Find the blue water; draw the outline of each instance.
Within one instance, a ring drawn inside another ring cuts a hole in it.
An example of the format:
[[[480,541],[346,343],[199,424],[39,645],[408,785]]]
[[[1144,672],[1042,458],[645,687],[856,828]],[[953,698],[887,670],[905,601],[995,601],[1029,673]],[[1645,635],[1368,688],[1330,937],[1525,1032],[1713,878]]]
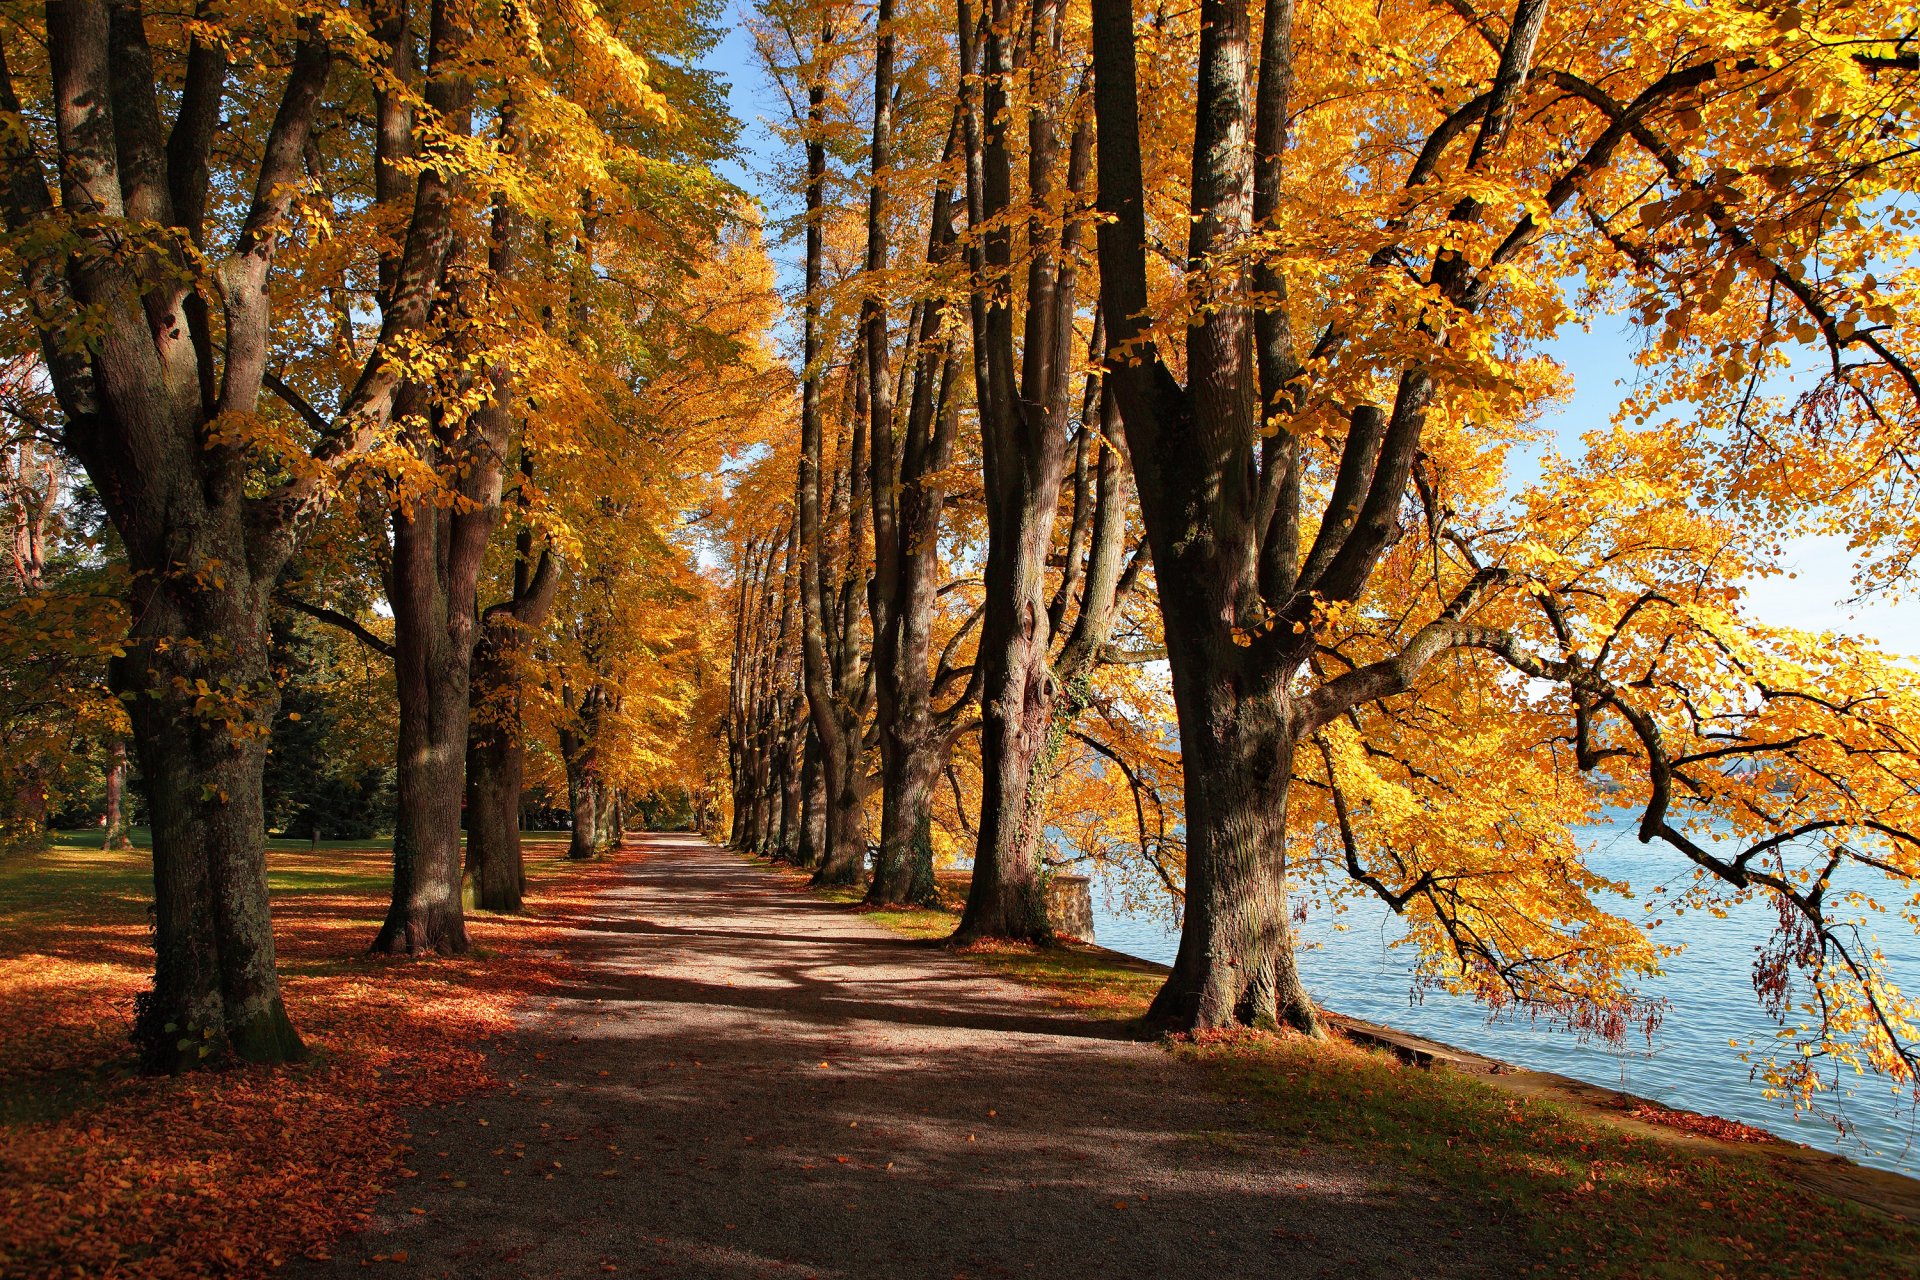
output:
[[[1607,1045],[1510,1015],[1490,1020],[1483,1005],[1440,991],[1414,992],[1412,950],[1391,946],[1405,930],[1383,903],[1355,899],[1335,921],[1327,912],[1311,913],[1302,931],[1301,969],[1313,995],[1325,1007],[1515,1063],[1625,1090],[1676,1108],[1723,1116],[1878,1167],[1920,1175],[1920,1123],[1911,1100],[1895,1092],[1887,1079],[1846,1073],[1819,1101],[1819,1114],[1795,1114],[1789,1103],[1768,1098],[1728,1040],[1769,1042],[1780,1029],[1759,1007],[1750,979],[1754,948],[1770,936],[1775,918],[1770,908],[1754,902],[1722,919],[1664,911],[1654,939],[1686,948],[1663,963],[1664,974],[1641,985],[1640,994],[1669,1001],[1669,1009],[1650,1041],[1636,1031],[1625,1045]],[[1171,964],[1179,941],[1171,904],[1128,910],[1109,887],[1095,882],[1094,907],[1097,942],[1116,951]],[[1682,887],[1689,874],[1621,829],[1601,826],[1583,829],[1596,871],[1628,881],[1642,898],[1666,876]],[[1896,917],[1887,915],[1871,922],[1893,977],[1905,989],[1920,987],[1920,939]]]

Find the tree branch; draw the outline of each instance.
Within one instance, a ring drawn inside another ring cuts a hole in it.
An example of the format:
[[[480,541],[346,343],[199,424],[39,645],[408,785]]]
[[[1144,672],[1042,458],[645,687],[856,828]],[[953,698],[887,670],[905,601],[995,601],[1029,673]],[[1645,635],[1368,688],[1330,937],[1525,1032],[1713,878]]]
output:
[[[350,616],[330,608],[309,603],[280,590],[273,598],[286,607],[345,632],[373,651],[391,660],[395,657],[395,648],[392,642],[372,631]]]

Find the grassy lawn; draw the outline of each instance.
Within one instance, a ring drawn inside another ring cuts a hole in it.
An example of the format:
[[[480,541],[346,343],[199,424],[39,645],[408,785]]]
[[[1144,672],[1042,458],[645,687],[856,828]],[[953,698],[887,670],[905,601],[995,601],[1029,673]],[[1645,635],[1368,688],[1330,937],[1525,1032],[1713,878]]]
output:
[[[569,864],[564,833],[528,837],[529,912],[521,917],[470,915],[471,955],[400,962],[365,953],[388,904],[390,849],[384,842],[274,842],[268,850],[276,941],[288,1011],[313,1056],[305,1063],[279,1070],[238,1067],[174,1078],[140,1076],[128,1036],[133,1000],[150,980],[149,869],[146,851],[102,852],[97,831],[62,838],[49,850],[0,857],[0,1223],[0,1274],[10,1278],[257,1275],[290,1256],[318,1253],[403,1175],[407,1107],[456,1100],[491,1085],[482,1045],[508,1026],[516,1001],[566,982],[565,965],[540,953],[610,870],[609,864]]]
[[[1520,1095],[1490,1079],[1441,1067],[1428,1070],[1341,1037],[1316,1042],[1294,1034],[1249,1034],[1167,1040],[1168,1050],[1195,1064],[1203,1086],[1274,1146],[1334,1150],[1382,1171],[1381,1178],[1467,1200],[1507,1224],[1527,1256],[1503,1261],[1514,1274],[1643,1277],[1803,1277],[1812,1280],[1920,1276],[1920,1226],[1819,1190],[1815,1162],[1783,1160],[1784,1144],[1718,1142],[1618,1121],[1594,1107]],[[1058,1003],[1097,1018],[1140,1023],[1164,970],[1101,949],[1069,945],[1047,949],[1007,944],[962,949],[969,958],[1049,992]],[[824,893],[895,932],[924,940],[951,935],[966,891],[963,876],[942,878],[940,908],[867,909],[850,890]]]

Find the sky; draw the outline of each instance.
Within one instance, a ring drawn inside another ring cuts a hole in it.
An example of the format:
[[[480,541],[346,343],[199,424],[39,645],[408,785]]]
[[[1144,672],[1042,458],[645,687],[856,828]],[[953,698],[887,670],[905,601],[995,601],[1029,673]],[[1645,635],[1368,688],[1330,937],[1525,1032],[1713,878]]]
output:
[[[1852,559],[1840,536],[1798,538],[1788,543],[1781,564],[1791,574],[1748,582],[1748,606],[1765,623],[1814,631],[1838,631],[1872,638],[1892,653],[1920,657],[1920,599],[1855,601],[1851,597]],[[1581,434],[1606,425],[1635,375],[1631,323],[1623,317],[1601,315],[1590,329],[1568,324],[1547,350],[1572,373],[1575,390],[1569,401],[1548,414],[1543,424],[1553,433],[1553,446],[1570,457],[1579,455]],[[733,115],[741,123],[739,160],[721,166],[722,175],[756,197],[766,189],[762,176],[770,168],[779,144],[766,124],[784,113],[784,104],[766,83],[736,3],[728,33],[703,64],[727,78]],[[792,247],[769,243],[782,279],[789,282],[798,274]]]
[[[784,115],[785,105],[766,83],[751,37],[741,19],[742,8],[736,3],[729,6],[729,27],[723,40],[702,60],[703,67],[720,73],[728,83],[730,108],[741,129],[736,141],[740,151],[740,160],[720,165],[721,175],[750,193],[760,195],[764,186],[759,175],[771,164],[777,144],[766,122]]]

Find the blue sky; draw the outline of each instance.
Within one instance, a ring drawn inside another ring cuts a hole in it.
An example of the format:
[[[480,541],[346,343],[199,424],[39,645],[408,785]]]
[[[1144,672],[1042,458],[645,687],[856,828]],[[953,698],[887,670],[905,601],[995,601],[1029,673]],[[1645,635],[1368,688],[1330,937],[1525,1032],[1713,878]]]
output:
[[[1850,602],[1853,562],[1841,537],[1795,539],[1785,548],[1784,567],[1793,574],[1749,583],[1749,606],[1762,621],[1816,631],[1833,630],[1868,636],[1896,654],[1920,655],[1920,600]],[[1589,331],[1570,324],[1548,349],[1573,375],[1575,390],[1569,402],[1548,416],[1547,424],[1561,452],[1578,454],[1582,433],[1607,424],[1636,371],[1631,359],[1631,331],[1624,317],[1600,316]],[[725,176],[756,196],[763,191],[762,175],[771,163],[778,145],[765,122],[783,114],[784,102],[765,84],[753,45],[735,6],[729,33],[705,60],[705,65],[727,77],[733,114],[741,123],[739,162],[721,166]],[[770,243],[784,280],[795,275],[790,248]]]
[[[702,62],[705,67],[720,73],[728,80],[730,109],[742,126],[737,142],[742,153],[740,162],[720,165],[721,174],[751,193],[761,193],[760,173],[774,156],[775,139],[762,121],[783,115],[784,103],[765,83],[752,39],[741,19],[742,10],[737,3],[729,8],[730,25],[724,38]]]

